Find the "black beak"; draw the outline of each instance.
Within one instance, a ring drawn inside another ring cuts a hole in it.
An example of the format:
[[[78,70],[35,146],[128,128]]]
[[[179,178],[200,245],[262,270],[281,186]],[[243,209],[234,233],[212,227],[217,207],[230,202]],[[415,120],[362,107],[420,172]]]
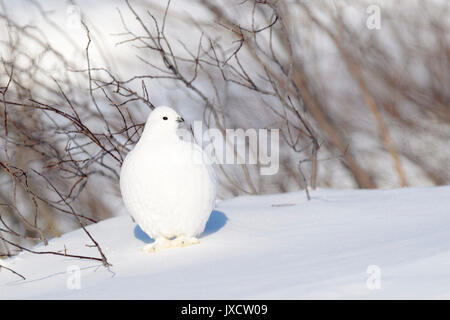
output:
[[[179,123],[184,122],[184,119],[181,117],[179,117],[175,120]]]

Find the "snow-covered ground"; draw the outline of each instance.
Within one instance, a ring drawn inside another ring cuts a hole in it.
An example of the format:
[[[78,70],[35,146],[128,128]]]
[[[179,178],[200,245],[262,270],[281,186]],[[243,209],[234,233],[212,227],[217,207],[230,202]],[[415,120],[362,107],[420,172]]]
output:
[[[242,197],[220,202],[212,215],[199,245],[182,248],[175,248],[151,254],[140,252],[141,247],[150,240],[138,229],[128,216],[121,216],[92,225],[88,228],[100,243],[113,266],[108,270],[95,261],[83,261],[65,257],[24,254],[2,263],[27,277],[25,281],[5,270],[0,271],[0,298],[113,299],[260,299],[267,298],[305,299],[345,298],[368,299],[415,298],[450,299],[450,187],[445,187],[363,191],[359,190],[318,190],[312,193],[312,200],[307,203],[303,192],[266,196]],[[84,246],[90,242],[81,230],[72,232],[52,241],[47,249],[60,250],[66,246],[71,252],[96,255],[96,249]],[[66,272],[71,265],[81,268],[81,289],[69,290],[67,284],[72,275]],[[380,289],[368,289],[367,280],[376,277],[379,270]],[[367,274],[368,266],[377,266],[374,273]]]

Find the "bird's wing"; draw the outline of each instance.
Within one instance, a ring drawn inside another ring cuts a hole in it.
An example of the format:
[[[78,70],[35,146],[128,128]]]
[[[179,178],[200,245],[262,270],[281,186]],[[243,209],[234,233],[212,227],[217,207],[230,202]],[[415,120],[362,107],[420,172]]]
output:
[[[203,164],[207,167],[208,171],[209,174],[214,183],[214,186],[217,182],[217,177],[213,166],[213,162],[210,158],[197,143],[190,143],[192,146],[194,152],[198,155],[194,155],[200,159],[203,159]]]
[[[194,155],[193,155],[195,159],[201,159],[201,160],[203,164],[206,168],[211,181],[211,187],[212,189],[210,203],[211,209],[215,206],[216,188],[217,180],[218,180],[213,166],[213,162],[198,144],[184,141],[190,145],[192,152],[194,152]]]
[[[213,162],[209,156],[205,153],[199,145],[195,144],[196,148],[198,148],[202,153],[203,159],[204,157],[205,164],[207,167],[209,173],[214,183],[214,185],[216,185],[218,178],[217,180],[217,176],[213,166]]]

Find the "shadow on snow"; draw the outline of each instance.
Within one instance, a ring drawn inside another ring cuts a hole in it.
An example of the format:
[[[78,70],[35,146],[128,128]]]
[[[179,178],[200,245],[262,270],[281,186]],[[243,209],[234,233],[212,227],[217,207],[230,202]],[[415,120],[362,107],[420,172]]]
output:
[[[216,232],[226,225],[228,219],[224,213],[220,211],[214,210],[211,214],[204,231],[200,236],[200,238],[206,237]],[[135,237],[140,240],[146,243],[151,243],[155,241],[147,235],[137,224],[134,231]]]

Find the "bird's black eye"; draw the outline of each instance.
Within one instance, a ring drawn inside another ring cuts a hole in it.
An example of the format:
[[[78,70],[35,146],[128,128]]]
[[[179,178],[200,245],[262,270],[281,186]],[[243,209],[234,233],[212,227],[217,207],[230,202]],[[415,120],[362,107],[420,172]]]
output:
[[[168,117],[165,116],[164,115],[163,120],[168,120]]]

